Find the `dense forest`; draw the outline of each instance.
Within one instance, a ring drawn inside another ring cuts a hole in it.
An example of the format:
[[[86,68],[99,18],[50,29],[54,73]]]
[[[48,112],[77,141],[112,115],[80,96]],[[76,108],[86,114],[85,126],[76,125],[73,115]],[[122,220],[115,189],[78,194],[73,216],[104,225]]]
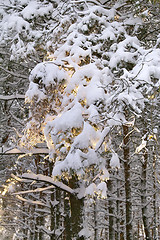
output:
[[[0,232],[2,240],[126,240],[160,240],[160,102],[160,1],[138,0],[27,0],[0,0]]]

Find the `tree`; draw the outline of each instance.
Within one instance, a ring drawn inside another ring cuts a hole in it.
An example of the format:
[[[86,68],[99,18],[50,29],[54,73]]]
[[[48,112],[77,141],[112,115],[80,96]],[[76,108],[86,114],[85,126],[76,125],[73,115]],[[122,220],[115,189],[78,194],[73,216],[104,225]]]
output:
[[[133,224],[138,230],[139,219],[145,225],[145,237],[151,236],[151,230],[148,230],[149,222],[151,218],[145,219],[147,194],[151,190],[148,186],[147,177],[150,172],[155,175],[155,169],[148,170],[144,163],[140,164],[137,159],[142,152],[147,162],[147,157],[144,151],[148,151],[147,141],[154,135],[142,136],[142,144],[140,140],[140,134],[144,135],[145,130],[141,120],[146,116],[145,108],[149,105],[153,94],[157,104],[159,89],[159,38],[155,41],[158,23],[156,22],[157,14],[150,26],[146,21],[151,19],[152,13],[148,12],[149,5],[148,0],[146,6],[142,3],[135,2],[132,7],[130,1],[114,2],[110,4],[106,2],[103,6],[101,1],[74,2],[70,1],[68,5],[63,1],[58,2],[56,10],[61,9],[61,18],[56,16],[57,25],[50,12],[53,8],[52,3],[36,1],[34,6],[35,14],[30,7],[30,3],[16,10],[16,21],[11,25],[19,31],[18,36],[14,35],[15,42],[11,45],[12,59],[19,59],[21,52],[24,59],[35,59],[44,60],[31,71],[29,88],[26,94],[26,100],[30,106],[29,120],[24,131],[24,135],[19,142],[19,148],[28,148],[28,153],[32,147],[36,147],[46,141],[49,151],[49,162],[52,166],[49,174],[41,175],[33,169],[34,173],[21,174],[21,179],[33,180],[46,183],[55,187],[64,192],[65,214],[64,225],[65,231],[63,235],[66,239],[87,237],[83,227],[83,223],[85,216],[84,205],[88,194],[92,199],[99,195],[104,198],[108,195],[106,211],[108,223],[109,239],[133,239]],[[142,180],[135,175],[141,190],[141,198],[137,197],[134,192],[136,184],[132,180],[135,176],[134,169],[142,169]],[[155,194],[151,206],[155,222],[153,229],[153,236],[156,236],[155,230],[157,226],[156,220],[157,216],[157,195]],[[94,238],[103,237],[97,227],[96,220],[100,217],[94,208]],[[134,218],[134,199],[142,204],[138,209],[142,210],[142,219],[139,213],[138,220]],[[51,232],[58,222],[53,206],[51,206]],[[51,193],[51,201],[58,200],[59,193],[57,189],[55,194]],[[4,28],[3,36],[12,36],[8,28]],[[151,27],[155,27],[152,42],[150,39]],[[152,180],[154,193],[156,189],[155,176]],[[67,232],[68,220],[71,224],[71,232]],[[30,36],[41,33],[34,41]],[[38,27],[39,15],[43,24]],[[10,17],[8,14],[3,23],[9,21]],[[38,41],[42,42],[42,48],[39,48]],[[123,228],[125,224],[125,234],[121,234]],[[55,237],[55,233],[51,233],[51,240]],[[29,29],[32,35],[26,34]],[[118,221],[121,213],[122,221]],[[136,234],[140,236],[139,229]],[[29,22],[33,19],[33,25]],[[39,56],[41,50],[43,56]],[[72,211],[69,217],[68,211]],[[135,11],[131,12],[136,5]],[[115,168],[121,169],[116,172]],[[28,38],[23,40],[22,36]],[[153,116],[158,116],[158,112]],[[144,175],[147,170],[148,175]],[[87,220],[91,221],[92,217]]]

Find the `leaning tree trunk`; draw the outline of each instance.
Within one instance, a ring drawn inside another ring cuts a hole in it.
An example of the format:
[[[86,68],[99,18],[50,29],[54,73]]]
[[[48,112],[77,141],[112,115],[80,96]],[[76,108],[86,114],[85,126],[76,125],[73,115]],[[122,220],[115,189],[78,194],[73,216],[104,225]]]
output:
[[[79,233],[83,228],[83,215],[84,199],[78,199],[75,195],[71,194],[69,196],[71,212],[71,220],[72,238],[70,239],[74,239],[75,238],[76,240],[80,239],[82,240],[83,238],[84,237],[79,238]],[[79,187],[78,182],[78,177],[76,176],[72,176],[72,177],[69,181],[69,187],[72,187],[70,188],[75,189]]]
[[[129,142],[129,127],[125,125],[123,125],[123,149],[124,167],[125,182],[125,186],[126,204],[126,240],[131,240],[133,239],[132,222],[132,207],[131,190],[131,184],[130,167],[130,159]]]

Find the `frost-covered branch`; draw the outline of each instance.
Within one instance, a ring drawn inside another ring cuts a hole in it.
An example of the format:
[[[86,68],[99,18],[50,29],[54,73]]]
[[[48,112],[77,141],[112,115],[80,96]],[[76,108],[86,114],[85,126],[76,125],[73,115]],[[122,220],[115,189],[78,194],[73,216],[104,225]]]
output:
[[[26,199],[18,195],[16,196],[18,200],[20,200],[29,204],[38,205],[45,207],[51,207],[49,206],[48,205],[43,203],[40,201],[35,201],[30,199]]]
[[[17,147],[17,149],[15,146],[13,147],[8,148],[4,147],[3,149],[3,146],[0,150],[0,155],[8,155],[21,154],[25,154],[26,156],[29,155],[44,154],[48,154],[49,152],[48,148],[33,148],[30,150],[28,150],[24,148]]]
[[[22,74],[16,74],[15,72],[11,71],[8,70],[1,66],[0,65],[0,69],[6,72],[7,73],[8,73],[15,77],[24,79],[28,79],[28,76],[26,76]]]
[[[41,188],[37,188],[33,190],[22,191],[18,192],[12,193],[12,195],[18,195],[32,193],[42,192],[47,190],[54,189],[56,188],[53,186],[48,186],[50,187]],[[20,181],[22,180],[19,178],[15,178],[17,177],[13,175],[11,175],[15,177],[14,178]]]
[[[9,101],[9,100],[20,99],[25,99],[25,95],[20,94],[16,94],[14,95],[0,95],[0,100]]]
[[[54,181],[53,178],[46,176],[45,176],[41,174],[37,174],[37,175],[33,173],[25,173],[23,174],[22,174],[21,178],[24,179],[31,180],[35,180],[40,182],[44,182],[54,186],[57,188],[66,192],[74,195],[75,194],[74,190],[69,187],[61,182],[57,181]]]

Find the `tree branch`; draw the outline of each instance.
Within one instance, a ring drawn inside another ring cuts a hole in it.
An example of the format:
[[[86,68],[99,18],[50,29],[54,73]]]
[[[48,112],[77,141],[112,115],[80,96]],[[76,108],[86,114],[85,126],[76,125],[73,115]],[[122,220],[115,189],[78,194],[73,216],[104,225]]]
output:
[[[1,66],[0,65],[0,69],[12,75],[13,76],[20,78],[27,79],[28,79],[28,76],[23,75],[19,74],[17,74],[4,68]]]
[[[9,101],[9,100],[18,99],[25,99],[25,95],[20,94],[16,94],[14,95],[0,95],[0,100]]]
[[[33,180],[41,182],[44,182],[54,186],[59,189],[64,191],[70,194],[76,195],[75,191],[66,185],[61,182],[57,181],[54,181],[53,178],[46,176],[45,176],[41,174],[27,173],[25,173],[21,175],[21,177],[22,179]]]

